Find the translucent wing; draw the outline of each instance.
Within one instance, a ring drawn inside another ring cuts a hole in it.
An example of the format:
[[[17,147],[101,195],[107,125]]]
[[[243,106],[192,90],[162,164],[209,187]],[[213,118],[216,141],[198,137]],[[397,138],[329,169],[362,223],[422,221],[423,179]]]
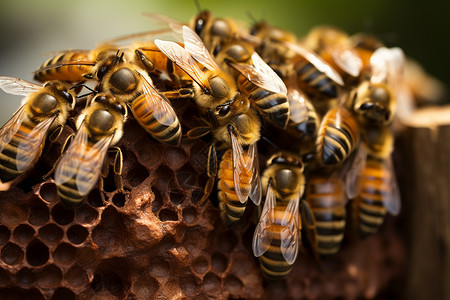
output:
[[[384,176],[385,183],[389,188],[389,192],[384,198],[384,205],[389,213],[395,216],[399,214],[401,209],[401,202],[400,193],[394,169],[393,161],[391,155],[386,159],[385,164],[386,170],[389,172],[390,176]]]
[[[142,13],[142,15],[152,20],[160,22],[166,24],[174,31],[178,33],[182,33],[182,29],[183,23],[175,19],[168,17],[169,16],[153,13]]]
[[[154,42],[159,49],[171,60],[179,67],[191,77],[199,86],[204,87],[207,79],[204,73],[200,68],[192,57],[186,50],[178,44],[173,42],[168,41],[164,41],[156,39]]]
[[[100,175],[102,165],[106,154],[113,136],[111,135],[101,139],[91,147],[88,141],[88,136],[86,128],[82,125],[76,134],[69,147],[62,157],[57,166],[55,172],[55,181],[58,186],[72,179],[75,179],[79,193],[82,195],[87,195],[97,182]]]
[[[3,151],[5,145],[9,144],[11,140],[14,135],[19,129],[24,119],[25,115],[25,111],[24,106],[21,106],[11,118],[1,127],[0,132],[0,152]]]
[[[381,47],[374,52],[370,58],[370,62],[372,70],[372,74],[371,81],[374,83],[388,82],[396,86],[397,86],[402,78],[403,71],[405,63],[405,56],[402,50],[398,47],[392,48]]]
[[[156,90],[153,86],[144,76],[140,75],[143,83],[143,90],[148,108],[153,112],[153,116],[157,121],[163,125],[168,126],[172,125],[177,119],[176,114],[172,107]]]
[[[209,52],[204,45],[201,39],[193,30],[186,26],[183,26],[183,34],[184,46],[187,52],[189,52],[194,59],[210,70],[221,70],[217,64]]]
[[[24,171],[28,169],[40,153],[43,142],[48,132],[49,128],[55,119],[56,115],[43,121],[36,125],[31,132],[27,134],[25,139],[21,140],[17,148],[17,170]]]
[[[231,139],[233,163],[233,178],[235,191],[238,198],[241,203],[245,203],[250,195],[253,202],[257,205],[259,205],[261,200],[261,195],[259,169],[256,144],[251,144],[246,152],[238,142],[236,137],[231,133]]]
[[[303,57],[307,60],[313,65],[321,72],[326,74],[329,78],[339,85],[344,86],[344,83],[342,78],[337,71],[333,68],[319,56],[313,52],[306,49],[300,45],[287,42],[284,42],[285,45]]]
[[[0,88],[5,92],[10,94],[23,96],[27,96],[32,93],[38,91],[42,86],[24,80],[11,77],[0,76]]]
[[[259,87],[272,92],[286,94],[287,90],[284,83],[281,79],[265,61],[255,52],[253,52],[252,57],[253,64],[242,64],[231,62],[229,64],[238,71],[244,76],[251,82]]]
[[[333,59],[337,66],[350,75],[354,77],[358,77],[362,68],[362,62],[361,58],[357,52],[352,49],[344,49],[340,48],[342,49],[337,49],[331,50],[331,55]]]
[[[283,215],[281,223],[282,228],[280,233],[281,241],[281,251],[284,258],[288,264],[293,264],[298,254],[300,240],[299,237],[299,209],[300,195],[297,195],[295,198],[290,200]]]
[[[268,249],[272,240],[271,234],[269,230],[271,226],[274,222],[274,211],[276,203],[275,195],[273,191],[271,182],[269,182],[267,189],[265,203],[261,215],[260,219],[255,229],[252,246],[255,257],[258,257],[265,253]]]
[[[348,160],[349,164],[344,166],[343,171],[344,169],[345,183],[345,188],[346,194],[349,199],[353,199],[361,193],[361,188],[359,180],[359,176],[365,167],[367,156],[367,152],[365,144],[360,143],[355,154]]]
[[[289,102],[290,113],[289,118],[290,116],[291,121],[297,124],[306,121],[306,120],[308,116],[308,109],[306,104],[307,98],[307,97],[304,93],[297,89],[289,89],[287,93],[287,97]]]

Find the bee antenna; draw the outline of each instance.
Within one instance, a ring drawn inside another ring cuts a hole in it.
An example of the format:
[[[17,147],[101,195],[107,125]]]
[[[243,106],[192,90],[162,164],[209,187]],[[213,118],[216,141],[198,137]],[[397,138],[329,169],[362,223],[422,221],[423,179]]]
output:
[[[253,24],[257,23],[256,19],[255,18],[250,11],[248,11],[247,9],[246,14],[249,18]]]
[[[269,144],[271,146],[278,151],[281,151],[280,147],[279,147],[271,141],[271,140],[264,136],[261,136],[261,140],[263,140]]]
[[[212,108],[208,108],[207,113],[209,121],[209,124],[210,122],[212,128],[217,128],[218,124],[217,126],[217,121],[211,109]]]
[[[201,13],[202,9],[200,5],[199,0],[194,0],[194,2],[199,13],[200,11]]]
[[[82,98],[93,94],[97,94],[99,92],[82,83],[80,83],[71,87],[70,90],[75,89],[81,87],[83,87],[90,91],[90,92],[87,93],[82,95],[77,95],[76,98]]]

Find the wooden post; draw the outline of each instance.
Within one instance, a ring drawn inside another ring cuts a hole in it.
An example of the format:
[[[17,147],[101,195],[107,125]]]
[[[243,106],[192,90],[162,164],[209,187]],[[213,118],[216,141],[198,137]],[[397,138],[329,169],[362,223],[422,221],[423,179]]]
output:
[[[402,195],[404,226],[407,248],[409,252],[408,263],[405,279],[404,299],[450,299],[450,107],[420,109],[415,112],[407,123],[407,128],[398,136],[397,161],[402,166],[398,174]]]

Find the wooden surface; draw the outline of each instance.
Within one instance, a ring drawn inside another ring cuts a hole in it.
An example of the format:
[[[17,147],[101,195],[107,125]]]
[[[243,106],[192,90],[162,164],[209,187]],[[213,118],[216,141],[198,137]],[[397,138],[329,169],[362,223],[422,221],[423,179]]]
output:
[[[396,161],[398,168],[398,178],[401,189],[403,210],[400,219],[409,253],[403,295],[403,299],[450,299],[450,165],[450,107],[443,107],[418,110],[408,121],[405,128],[397,138]]]

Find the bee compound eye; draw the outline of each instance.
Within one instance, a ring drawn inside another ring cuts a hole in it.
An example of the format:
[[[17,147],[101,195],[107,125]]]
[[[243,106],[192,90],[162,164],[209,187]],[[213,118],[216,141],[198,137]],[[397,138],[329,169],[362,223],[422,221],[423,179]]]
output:
[[[221,106],[218,111],[218,115],[222,117],[225,117],[230,111],[230,106],[228,105],[223,105],[225,106]]]
[[[64,97],[64,98],[67,102],[68,103],[72,106],[74,104],[74,100],[73,96],[69,93],[65,91],[62,91],[62,93]]]
[[[125,115],[126,114],[126,110],[124,106],[121,104],[116,104],[116,109],[123,115]]]

